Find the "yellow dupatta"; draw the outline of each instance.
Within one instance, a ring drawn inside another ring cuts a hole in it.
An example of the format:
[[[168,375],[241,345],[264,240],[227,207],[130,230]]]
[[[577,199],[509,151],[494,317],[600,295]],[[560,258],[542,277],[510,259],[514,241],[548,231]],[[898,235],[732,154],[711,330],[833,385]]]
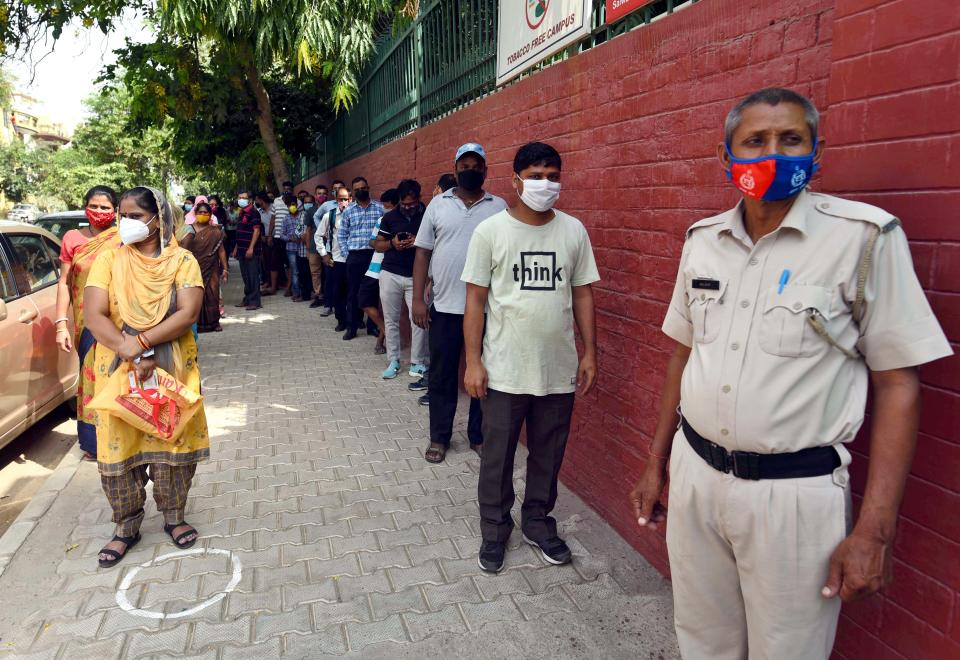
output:
[[[85,326],[83,319],[83,293],[90,270],[95,260],[104,249],[115,249],[121,247],[122,243],[119,238],[117,226],[112,226],[92,238],[86,243],[75,251],[68,279],[68,288],[70,292],[74,314],[75,338],[75,345],[80,346],[80,337]]]
[[[142,331],[155,327],[166,317],[170,307],[175,278],[182,259],[183,248],[179,246],[174,238],[157,257],[148,257],[132,246],[123,246],[116,251],[112,267],[112,284],[116,296],[118,308],[122,321],[132,328]]]

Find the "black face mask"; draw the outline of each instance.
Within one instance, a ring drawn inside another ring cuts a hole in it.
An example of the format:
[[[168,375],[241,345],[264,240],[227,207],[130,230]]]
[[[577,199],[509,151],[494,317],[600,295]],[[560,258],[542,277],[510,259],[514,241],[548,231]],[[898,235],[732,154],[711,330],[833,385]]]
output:
[[[354,198],[357,202],[364,203],[368,202],[370,199],[370,194],[369,190],[362,189],[354,191]]]
[[[482,188],[485,178],[484,174],[480,170],[468,169],[457,173],[458,186],[468,192],[477,192]]]

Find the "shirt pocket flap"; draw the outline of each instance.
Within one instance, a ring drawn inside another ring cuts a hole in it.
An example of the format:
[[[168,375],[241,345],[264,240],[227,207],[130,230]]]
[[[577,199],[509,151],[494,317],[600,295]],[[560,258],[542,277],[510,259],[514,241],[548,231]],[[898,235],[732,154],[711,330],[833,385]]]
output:
[[[722,299],[729,281],[725,278],[710,279],[712,278],[691,278],[687,284],[688,305],[701,304],[705,304],[709,302],[716,302]],[[704,288],[694,287],[694,280],[702,282],[706,280],[719,284],[714,288]]]
[[[770,289],[764,310],[766,313],[778,308],[785,309],[798,314],[816,310],[818,315],[824,318],[830,318],[831,306],[830,291],[824,287],[812,285],[791,285],[783,289],[781,294],[777,288]]]

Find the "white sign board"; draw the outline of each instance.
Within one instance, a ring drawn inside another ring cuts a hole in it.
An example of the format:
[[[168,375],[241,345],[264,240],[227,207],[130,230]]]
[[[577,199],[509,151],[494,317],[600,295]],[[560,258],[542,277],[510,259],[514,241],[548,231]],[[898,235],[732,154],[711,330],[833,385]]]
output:
[[[497,85],[501,84],[580,39],[589,33],[591,0],[501,0],[499,4],[499,23],[497,65]]]

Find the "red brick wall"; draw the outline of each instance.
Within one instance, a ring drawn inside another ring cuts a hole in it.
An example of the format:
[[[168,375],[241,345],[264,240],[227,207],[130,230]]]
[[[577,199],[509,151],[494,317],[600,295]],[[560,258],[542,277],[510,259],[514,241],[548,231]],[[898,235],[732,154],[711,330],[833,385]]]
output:
[[[899,215],[910,238],[917,274],[955,350],[960,339],[960,176],[960,6],[953,0],[918,3],[912,0],[837,0],[827,101],[830,107],[825,131],[830,141],[829,164],[823,174],[823,188],[884,207]],[[960,378],[960,359],[956,355],[921,368],[924,404],[917,456],[908,482],[895,549],[895,582],[883,596],[845,608],[836,650],[842,657],[960,658]],[[856,493],[862,493],[866,476],[868,441],[863,432],[854,445],[853,482]]]
[[[306,184],[364,174],[377,194],[404,176],[417,177],[427,190],[451,167],[456,146],[467,141],[481,141],[489,152],[489,190],[511,199],[512,154],[519,145],[535,138],[553,143],[564,155],[564,187],[560,207],[582,219],[589,230],[603,279],[596,287],[601,380],[594,394],[580,399],[562,478],[662,572],[668,572],[663,535],[639,532],[625,497],[643,466],[652,431],[670,342],[659,330],[674,280],[685,228],[695,220],[733,205],[737,194],[722,177],[714,156],[724,114],[735,100],[762,86],[786,85],[809,95],[824,112],[828,148],[823,175],[813,186],[879,204],[900,215],[912,241],[918,274],[951,341],[960,343],[960,223],[953,216],[960,205],[960,12],[951,0],[704,0],[696,5],[530,77],[383,148],[327,172]],[[909,484],[896,548],[897,581],[886,595],[845,609],[836,653],[841,657],[960,657],[960,420],[958,358],[924,367],[924,415],[918,455]],[[864,489],[866,446],[862,438],[856,443],[855,490]]]

